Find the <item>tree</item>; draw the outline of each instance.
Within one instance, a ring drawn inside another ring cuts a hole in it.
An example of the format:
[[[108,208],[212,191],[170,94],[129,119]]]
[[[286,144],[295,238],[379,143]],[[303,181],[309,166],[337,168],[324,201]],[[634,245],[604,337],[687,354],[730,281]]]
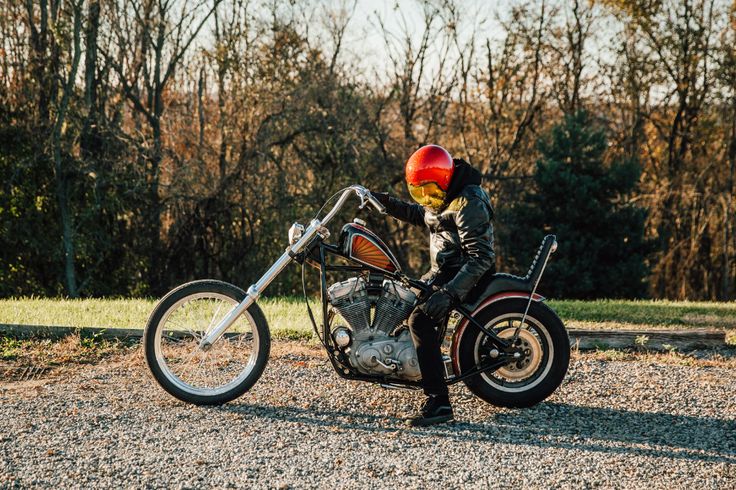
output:
[[[52,138],[52,149],[57,196],[59,203],[60,218],[62,227],[62,238],[64,251],[65,273],[66,286],[69,296],[78,297],[78,288],[77,273],[75,267],[75,258],[73,212],[70,208],[69,185],[69,171],[64,164],[62,139],[67,118],[70,100],[74,92],[74,86],[81,58],[82,2],[72,3],[73,12],[71,50],[72,54],[66,78],[61,87],[61,97],[55,102],[55,115],[51,132]],[[51,17],[55,27],[58,28],[57,21],[58,13],[53,12]]]
[[[120,2],[110,10],[111,16],[110,22],[115,49],[103,53],[117,75],[124,95],[134,112],[142,120],[137,122],[148,129],[141,144],[141,155],[145,168],[148,205],[144,228],[149,241],[148,248],[148,282],[155,292],[163,292],[156,288],[161,281],[163,247],[161,242],[162,218],[165,209],[161,197],[161,166],[164,159],[164,114],[170,101],[165,96],[184,60],[185,55],[221,1],[215,0],[211,4],[206,0],[194,3],[185,2],[180,4],[169,0],[158,2],[150,0],[138,0],[129,2]]]
[[[649,246],[644,237],[645,210],[632,204],[628,198],[636,189],[641,169],[635,160],[619,160],[605,164],[607,142],[605,131],[595,126],[592,118],[587,112],[582,111],[569,115],[537,143],[541,156],[537,163],[533,191],[512,211],[514,218],[509,220],[509,235],[505,240],[517,264],[527,264],[545,233],[557,234],[559,249],[546,271],[544,290],[557,297],[589,299],[599,297],[640,297],[646,294],[646,273],[645,258]]]

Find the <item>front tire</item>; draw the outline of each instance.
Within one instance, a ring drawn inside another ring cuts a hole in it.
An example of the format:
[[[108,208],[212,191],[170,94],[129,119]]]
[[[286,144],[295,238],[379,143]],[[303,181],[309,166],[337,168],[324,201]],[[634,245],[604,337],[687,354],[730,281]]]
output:
[[[257,304],[251,305],[221,337],[206,352],[199,348],[199,343],[208,330],[219,323],[247,295],[242,289],[224,282],[213,280],[201,280],[185,284],[173,290],[160,300],[151,314],[144,332],[144,350],[147,363],[155,379],[164,390],[180,400],[197,405],[219,405],[230,401],[240,396],[253,386],[264,370],[270,352],[270,334],[265,317]]]
[[[527,353],[521,361],[510,363],[494,371],[487,371],[465,380],[465,384],[473,394],[496,406],[517,408],[533,406],[550,396],[560,385],[568,369],[570,356],[569,338],[561,320],[547,305],[533,301],[516,344]],[[506,299],[490,305],[477,314],[475,318],[479,323],[496,332],[500,337],[511,338],[520,324],[527,303],[526,299]],[[490,360],[489,353],[492,347],[489,337],[478,328],[470,324],[463,333],[458,350],[458,361],[461,373],[466,372]]]

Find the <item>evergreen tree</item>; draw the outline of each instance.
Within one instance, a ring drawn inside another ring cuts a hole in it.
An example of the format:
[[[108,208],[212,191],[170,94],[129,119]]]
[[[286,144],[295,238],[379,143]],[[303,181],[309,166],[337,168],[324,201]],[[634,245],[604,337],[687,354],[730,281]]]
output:
[[[504,240],[505,248],[516,265],[527,265],[545,233],[552,233],[557,236],[559,248],[547,268],[541,289],[549,295],[562,298],[634,298],[646,296],[646,270],[645,257],[650,246],[644,238],[645,209],[632,204],[629,198],[637,186],[640,174],[639,162],[631,160],[617,160],[607,165],[604,158],[608,145],[604,129],[596,127],[587,111],[568,116],[537,143],[542,156],[537,162],[533,189],[516,205],[512,204],[506,218]]]

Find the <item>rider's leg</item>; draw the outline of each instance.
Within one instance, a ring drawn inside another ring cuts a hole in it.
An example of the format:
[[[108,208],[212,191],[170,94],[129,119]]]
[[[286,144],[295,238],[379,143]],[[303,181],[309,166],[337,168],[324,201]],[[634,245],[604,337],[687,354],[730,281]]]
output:
[[[439,328],[440,324],[425,314],[421,309],[416,308],[409,318],[408,322],[413,341],[417,351],[417,356],[422,376],[422,385],[426,395],[448,395],[448,390],[444,378],[444,365],[440,349]]]
[[[427,399],[419,415],[410,420],[410,425],[421,426],[445,422],[453,419],[453,413],[449,399],[447,386],[444,380],[444,367],[440,347],[440,323],[433,320],[419,309],[415,309],[409,319],[409,326],[417,352],[417,356],[422,376],[422,383]]]

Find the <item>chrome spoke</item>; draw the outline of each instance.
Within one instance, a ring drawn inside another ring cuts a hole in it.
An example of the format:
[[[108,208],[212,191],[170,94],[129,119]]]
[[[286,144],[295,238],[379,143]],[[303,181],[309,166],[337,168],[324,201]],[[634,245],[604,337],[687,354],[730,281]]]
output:
[[[201,351],[195,349],[192,353],[183,364],[185,369],[180,373],[180,378],[185,379],[187,378],[193,367],[194,363],[192,363],[195,356]]]
[[[215,323],[215,319],[217,315],[222,307],[222,304],[220,304],[215,312],[212,317],[206,329],[205,330],[205,335],[209,333],[211,328]]]
[[[189,326],[182,325],[172,320],[168,321],[173,324],[176,327],[178,327],[178,331],[186,331],[199,340],[201,340],[202,336],[203,335],[198,335],[196,331],[192,330]]]

